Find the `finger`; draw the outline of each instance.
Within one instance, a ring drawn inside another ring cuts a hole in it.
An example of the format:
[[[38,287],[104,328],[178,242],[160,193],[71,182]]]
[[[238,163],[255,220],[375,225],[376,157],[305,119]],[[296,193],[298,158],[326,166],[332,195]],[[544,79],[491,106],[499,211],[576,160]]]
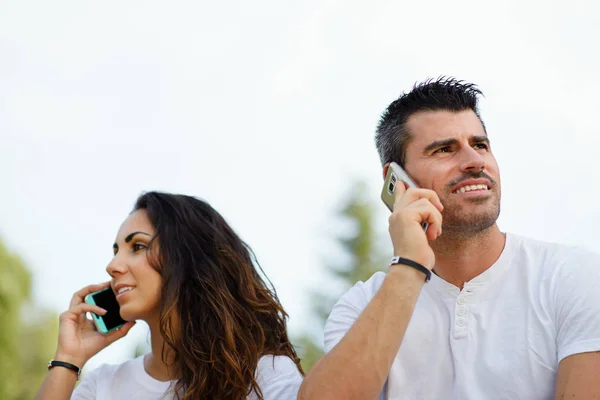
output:
[[[90,330],[92,331],[96,329],[93,321],[86,318],[85,312],[80,315],[77,315],[70,310],[62,313],[59,317],[59,323],[62,327],[62,324],[68,321],[68,323],[74,323],[78,329]]]
[[[390,235],[401,226],[407,223],[413,223],[420,226],[426,221],[429,225],[426,234],[427,238],[434,241],[441,233],[443,219],[441,214],[438,209],[434,207],[428,199],[423,198],[412,203],[408,206],[397,212],[392,213],[389,219],[390,227]]]
[[[417,201],[421,199],[426,199],[434,205],[439,211],[443,211],[443,206],[441,202],[437,193],[432,190],[428,189],[414,188],[408,188],[400,200],[399,207],[406,207],[411,203]]]
[[[414,221],[420,224],[427,223],[441,226],[443,218],[441,213],[439,211],[428,199],[423,198],[411,203],[400,212],[393,214],[390,218],[390,223],[397,219]]]
[[[127,322],[122,326],[111,332],[105,335],[104,336],[106,343],[106,345],[110,344],[120,339],[125,336],[126,336],[129,331],[136,323],[136,321],[130,321],[128,322]]]
[[[412,211],[416,211],[417,221],[421,224],[426,221],[429,225],[426,234],[429,240],[434,240],[441,235],[443,218],[439,210],[432,205],[427,199],[422,199],[417,202],[412,204],[409,208]]]
[[[398,181],[395,187],[394,192],[394,201],[393,210],[397,210],[400,205],[408,187],[406,183],[403,181]]]
[[[76,292],[73,296],[70,303],[69,308],[71,308],[79,304],[84,302],[84,298],[89,294],[99,291],[106,288],[110,286],[110,281],[99,284],[89,285],[82,289]]]
[[[85,319],[85,313],[90,312],[94,313],[98,315],[102,315],[106,314],[106,310],[98,306],[85,303],[81,303],[68,310],[68,312],[77,317],[83,316]]]
[[[432,204],[439,210],[441,211],[443,210],[443,206],[436,192],[432,190],[428,189],[416,188],[409,188],[403,197],[402,202],[402,206],[406,206],[421,199],[426,199]]]
[[[97,331],[97,327],[95,323],[91,320],[86,318],[85,319],[81,324],[86,330],[91,331]]]

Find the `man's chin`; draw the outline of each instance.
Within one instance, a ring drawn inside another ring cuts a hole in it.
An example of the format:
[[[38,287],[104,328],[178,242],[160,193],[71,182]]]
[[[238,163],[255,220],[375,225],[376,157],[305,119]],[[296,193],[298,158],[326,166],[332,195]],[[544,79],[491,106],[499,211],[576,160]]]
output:
[[[485,230],[493,226],[496,222],[498,217],[496,213],[488,213],[476,215],[475,213],[458,216],[455,218],[444,218],[443,225],[443,231],[454,232],[477,233]]]

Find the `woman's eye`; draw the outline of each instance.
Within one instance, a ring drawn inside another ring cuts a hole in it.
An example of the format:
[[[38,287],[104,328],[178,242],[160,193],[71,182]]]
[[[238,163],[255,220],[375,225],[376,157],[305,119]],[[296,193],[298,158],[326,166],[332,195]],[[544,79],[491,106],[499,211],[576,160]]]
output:
[[[132,245],[132,248],[135,253],[136,252],[141,250],[145,248],[146,248],[146,246],[142,244],[138,243],[136,243]]]

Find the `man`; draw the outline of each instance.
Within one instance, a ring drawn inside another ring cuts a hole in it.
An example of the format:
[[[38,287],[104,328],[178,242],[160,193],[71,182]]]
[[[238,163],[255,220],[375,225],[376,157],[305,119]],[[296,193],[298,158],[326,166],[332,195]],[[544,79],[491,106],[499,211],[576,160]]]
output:
[[[420,187],[407,189],[399,184],[389,226],[395,256],[386,275],[380,272],[348,291],[334,307],[325,327],[325,355],[306,376],[299,399],[528,399],[600,399],[600,256],[564,246],[545,243],[501,232],[496,223],[500,210],[501,191],[499,170],[477,107],[480,90],[474,85],[452,79],[442,78],[421,83],[392,103],[383,114],[377,130],[376,141],[385,174],[392,160],[402,166]],[[423,221],[430,223],[427,232],[421,227]],[[536,190],[533,171],[531,190]]]

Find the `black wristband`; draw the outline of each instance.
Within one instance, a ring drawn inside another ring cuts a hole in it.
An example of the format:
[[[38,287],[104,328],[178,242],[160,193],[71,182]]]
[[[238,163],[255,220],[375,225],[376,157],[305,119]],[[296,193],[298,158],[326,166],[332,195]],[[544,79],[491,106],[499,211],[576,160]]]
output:
[[[431,278],[431,271],[420,264],[412,260],[396,256],[391,259],[389,266],[391,267],[392,265],[399,264],[407,265],[416,269],[424,274],[425,274],[426,278],[425,277],[425,282],[428,282]]]
[[[81,372],[80,368],[70,363],[59,361],[54,360],[50,360],[48,364],[48,370],[52,369],[51,368],[59,366],[59,367],[63,367],[69,369],[73,371],[77,374],[77,379],[78,381]]]

